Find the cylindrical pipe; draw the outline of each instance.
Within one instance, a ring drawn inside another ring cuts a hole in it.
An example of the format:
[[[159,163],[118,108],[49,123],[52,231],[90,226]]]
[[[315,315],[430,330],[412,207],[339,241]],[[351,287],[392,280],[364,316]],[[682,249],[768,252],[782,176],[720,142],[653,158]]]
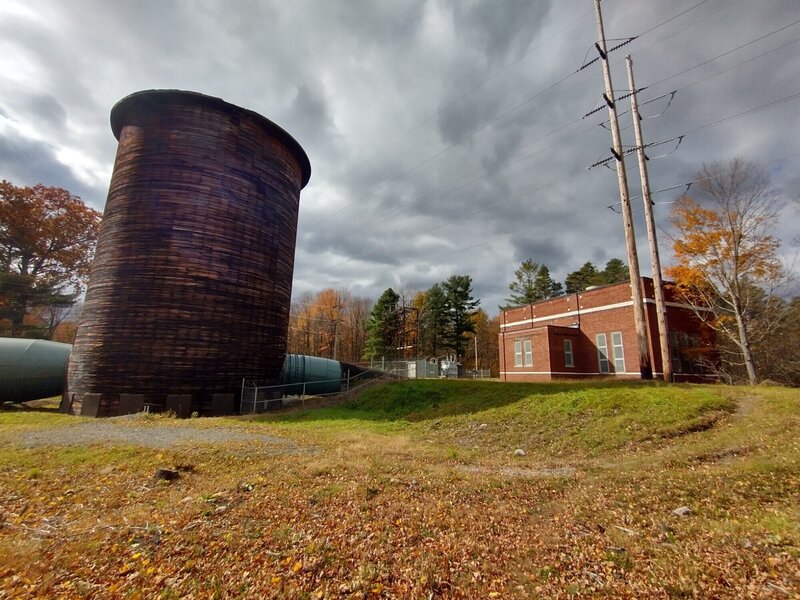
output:
[[[71,345],[38,339],[0,338],[0,401],[21,402],[57,396],[62,393]]]
[[[338,393],[342,386],[342,365],[339,361],[306,355],[286,354],[283,371],[284,394],[323,394]]]

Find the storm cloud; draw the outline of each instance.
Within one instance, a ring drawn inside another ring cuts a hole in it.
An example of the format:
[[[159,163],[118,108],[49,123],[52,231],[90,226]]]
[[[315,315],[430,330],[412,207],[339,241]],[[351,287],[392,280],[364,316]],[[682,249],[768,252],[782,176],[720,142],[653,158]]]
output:
[[[25,185],[39,183],[64,187],[102,209],[117,147],[107,121],[112,105],[130,92],[158,88],[185,89],[217,96],[265,115],[296,137],[312,160],[312,179],[302,194],[294,284],[295,294],[330,286],[375,298],[388,286],[424,289],[454,273],[470,274],[483,306],[492,312],[504,299],[515,269],[527,257],[547,265],[556,280],[590,260],[601,266],[611,257],[626,258],[616,176],[610,169],[586,167],[610,155],[605,109],[582,119],[592,108],[603,107],[600,64],[580,67],[595,56],[596,27],[590,0],[541,1],[431,0],[296,2],[204,0],[196,3],[6,0],[0,9],[0,177]],[[623,56],[633,55],[647,142],[670,141],[648,148],[651,188],[675,188],[654,195],[664,261],[669,263],[668,217],[671,204],[703,164],[741,157],[762,164],[784,201],[779,232],[789,258],[800,214],[797,168],[800,150],[794,119],[800,104],[800,6],[795,0],[635,2],[603,2],[609,46],[636,38],[611,54],[616,96],[628,92]],[[648,274],[640,200],[633,200],[642,272]],[[638,171],[632,156],[626,160],[632,196],[639,195]],[[629,113],[621,116],[624,144],[633,145]]]

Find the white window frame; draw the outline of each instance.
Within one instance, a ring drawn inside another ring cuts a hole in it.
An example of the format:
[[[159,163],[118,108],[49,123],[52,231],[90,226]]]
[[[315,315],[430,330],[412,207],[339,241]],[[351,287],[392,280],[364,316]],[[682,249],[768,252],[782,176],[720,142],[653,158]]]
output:
[[[612,342],[612,350],[615,372],[620,373],[625,373],[625,368],[624,351],[623,340],[621,332],[612,332],[611,336]]]
[[[532,343],[531,339],[525,339],[523,344],[524,352],[524,367],[533,367],[533,360]]]
[[[598,368],[600,373],[610,373],[608,353],[607,337],[605,333],[598,333],[596,336],[596,343],[598,358]]]
[[[514,340],[514,367],[523,367],[522,348],[522,340]]]
[[[563,339],[564,355],[564,359],[565,367],[574,367],[574,357],[572,340],[568,339]]]

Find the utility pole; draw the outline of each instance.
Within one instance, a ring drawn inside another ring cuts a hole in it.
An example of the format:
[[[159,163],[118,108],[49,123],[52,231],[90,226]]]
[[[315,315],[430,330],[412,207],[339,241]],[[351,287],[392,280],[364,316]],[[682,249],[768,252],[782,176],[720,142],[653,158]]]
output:
[[[334,323],[334,333],[333,356],[332,355],[333,360],[338,360],[339,332],[338,327],[342,309],[345,307],[338,303],[332,307],[336,310],[336,317]]]
[[[478,347],[477,340],[478,340],[477,335],[477,333],[474,337],[474,344],[475,362],[475,366],[476,376],[477,378],[478,366]]]
[[[604,98],[608,106],[613,145],[612,152],[615,158],[627,251],[631,284],[635,328],[637,337],[640,369],[642,379],[652,379],[652,368],[646,330],[640,271],[639,267],[624,158],[614,96],[600,4],[600,0],[594,0],[597,20],[598,42],[596,46],[599,53],[604,77],[605,87]]]
[[[626,61],[628,80],[631,91],[631,112],[633,123],[642,190],[642,195],[647,231],[654,290],[662,368],[662,376],[665,382],[672,381],[672,367],[668,335],[666,311],[660,260],[651,197],[648,173],[641,126],[641,117],[639,113],[637,95],[634,79],[631,55],[626,55]]]

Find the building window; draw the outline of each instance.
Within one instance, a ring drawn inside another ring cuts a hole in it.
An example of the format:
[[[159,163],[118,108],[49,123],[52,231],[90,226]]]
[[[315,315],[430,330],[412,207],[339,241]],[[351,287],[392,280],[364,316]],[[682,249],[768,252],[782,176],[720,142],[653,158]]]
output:
[[[621,332],[612,332],[612,342],[615,372],[620,373],[625,373],[625,367],[623,345],[622,336]]]
[[[532,343],[530,339],[526,339],[524,342],[524,366],[529,367],[533,366],[532,347]]]
[[[601,333],[596,335],[596,342],[598,358],[599,373],[609,373],[609,368],[608,351],[606,333]]]
[[[682,369],[680,347],[680,342],[678,333],[673,331],[669,333],[669,342],[672,366],[673,373],[680,373]]]
[[[514,340],[514,367],[523,367],[522,352],[522,340]]]
[[[564,355],[565,367],[574,367],[574,358],[573,351],[572,340],[566,339],[563,341],[564,351]]]

